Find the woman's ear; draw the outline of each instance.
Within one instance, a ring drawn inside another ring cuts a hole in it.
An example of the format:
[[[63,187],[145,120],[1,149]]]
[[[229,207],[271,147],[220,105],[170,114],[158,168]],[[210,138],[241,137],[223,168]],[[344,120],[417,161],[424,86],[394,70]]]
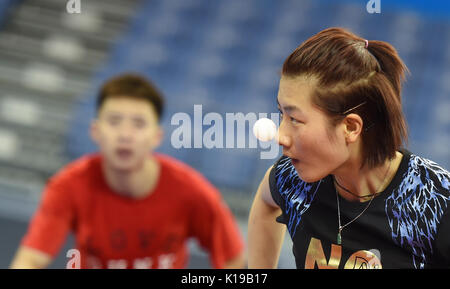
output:
[[[352,113],[346,116],[343,123],[344,123],[345,132],[346,140],[348,143],[352,143],[357,141],[358,137],[361,135],[363,126],[363,121],[361,117],[357,114]]]

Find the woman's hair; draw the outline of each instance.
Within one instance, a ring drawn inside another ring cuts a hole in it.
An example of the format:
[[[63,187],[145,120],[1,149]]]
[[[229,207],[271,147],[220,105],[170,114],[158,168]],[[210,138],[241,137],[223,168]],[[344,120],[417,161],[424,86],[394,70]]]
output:
[[[396,150],[402,146],[403,142],[407,142],[407,128],[405,119],[402,111],[401,96],[402,83],[408,70],[394,48],[388,43],[381,41],[368,41],[342,28],[329,28],[318,33],[304,42],[285,60],[282,70],[282,77],[296,77],[301,76],[316,81],[316,86],[312,96],[312,102],[329,116],[331,125],[334,126],[349,113],[357,113],[363,120],[362,144],[363,165],[367,164],[371,168],[381,164],[388,158],[392,159],[395,155]]]

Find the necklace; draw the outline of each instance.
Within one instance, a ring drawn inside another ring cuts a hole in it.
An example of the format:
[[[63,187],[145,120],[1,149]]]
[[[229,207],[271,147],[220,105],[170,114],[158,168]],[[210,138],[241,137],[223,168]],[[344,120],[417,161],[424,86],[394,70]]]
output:
[[[383,178],[383,182],[379,185],[381,186],[376,190],[376,193],[368,195],[361,197],[366,197],[371,196],[371,198],[368,204],[360,214],[358,215],[352,220],[346,224],[345,225],[341,225],[340,209],[339,194],[337,190],[335,190],[336,192],[337,201],[338,215],[338,225],[337,244],[340,245],[342,244],[342,240],[341,233],[344,228],[356,220],[368,209],[376,195],[380,194],[378,192],[384,183],[384,181],[390,169],[391,165],[391,161],[390,160],[389,166]],[[336,179],[333,177],[334,181],[339,185],[337,186],[344,188],[346,191],[351,193],[351,194],[356,196],[356,194],[352,193],[348,190],[337,183]]]
[[[358,198],[362,199],[366,198],[371,197],[374,195],[379,195],[380,193],[380,192],[378,193],[370,194],[362,196],[357,195],[351,192],[351,191],[347,189],[343,186],[339,184],[339,183],[333,175],[332,178],[333,176],[333,180],[336,184],[338,186],[342,189],[346,191],[348,193]]]

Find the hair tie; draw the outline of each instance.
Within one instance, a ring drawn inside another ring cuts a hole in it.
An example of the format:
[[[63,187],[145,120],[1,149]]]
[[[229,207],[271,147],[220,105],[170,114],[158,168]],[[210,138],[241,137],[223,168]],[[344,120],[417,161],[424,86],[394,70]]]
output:
[[[368,44],[369,44],[368,40],[364,40],[365,42],[365,48],[367,49],[368,48]]]

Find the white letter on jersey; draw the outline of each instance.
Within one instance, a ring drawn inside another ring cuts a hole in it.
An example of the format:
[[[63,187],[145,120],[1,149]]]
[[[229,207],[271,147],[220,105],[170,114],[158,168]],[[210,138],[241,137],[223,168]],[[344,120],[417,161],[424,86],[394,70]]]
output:
[[[157,267],[160,269],[168,269],[172,268],[172,266],[175,260],[175,255],[173,254],[165,254],[159,256],[158,261],[159,266]]]
[[[133,267],[136,269],[151,269],[152,263],[153,263],[152,258],[148,257],[140,259],[135,259],[133,263]]]
[[[107,268],[110,269],[126,269],[127,267],[127,261],[122,259],[118,259],[120,260],[109,260],[107,264]]]

